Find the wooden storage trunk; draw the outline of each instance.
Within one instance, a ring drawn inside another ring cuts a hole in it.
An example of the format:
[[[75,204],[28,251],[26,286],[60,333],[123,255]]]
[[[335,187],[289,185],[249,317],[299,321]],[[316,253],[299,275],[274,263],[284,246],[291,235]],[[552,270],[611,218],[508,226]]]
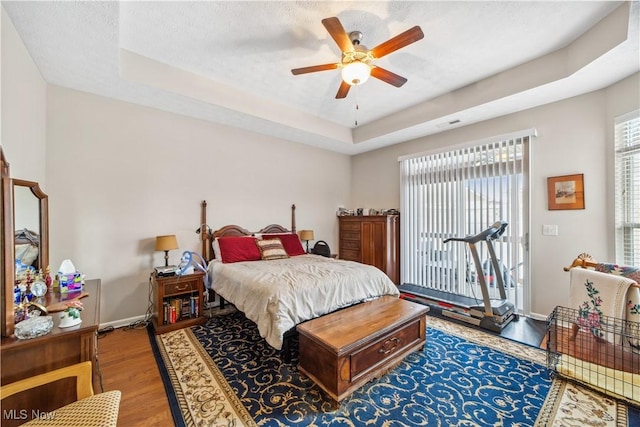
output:
[[[385,296],[375,300],[359,304],[298,325],[300,356],[299,371],[309,377],[325,391],[332,399],[338,403],[371,379],[383,375],[395,366],[408,354],[419,348],[423,348],[426,341],[426,314],[430,309],[426,306],[390,296]]]

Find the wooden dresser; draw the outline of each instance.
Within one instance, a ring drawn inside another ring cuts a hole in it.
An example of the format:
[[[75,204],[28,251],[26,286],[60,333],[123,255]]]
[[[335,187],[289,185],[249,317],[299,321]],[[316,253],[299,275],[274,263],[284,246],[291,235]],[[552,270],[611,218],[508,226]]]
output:
[[[59,313],[52,313],[54,324],[53,331],[44,336],[27,340],[20,340],[12,336],[2,338],[0,346],[0,364],[2,384],[7,384],[42,373],[84,361],[92,361],[94,365],[94,392],[100,392],[96,361],[96,335],[99,325],[99,314],[101,282],[97,279],[86,281],[83,290],[90,295],[82,299],[83,309],[81,313],[82,323],[69,328],[59,328]],[[18,425],[31,419],[32,415],[41,412],[50,411],[76,400],[75,393],[75,380],[68,378],[10,397],[2,401],[2,408],[5,415],[2,419],[2,426]],[[45,294],[46,305],[62,300],[58,291]],[[20,418],[24,415],[29,418]]]
[[[375,216],[339,216],[339,258],[363,263],[375,266],[387,274],[390,279],[397,285],[399,284],[400,243],[399,239],[400,231],[400,220],[399,215],[379,215]]]

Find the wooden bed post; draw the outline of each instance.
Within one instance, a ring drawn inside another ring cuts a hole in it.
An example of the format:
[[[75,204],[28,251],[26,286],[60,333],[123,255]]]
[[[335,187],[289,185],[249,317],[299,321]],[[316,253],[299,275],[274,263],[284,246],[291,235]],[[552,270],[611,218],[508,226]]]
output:
[[[206,261],[211,259],[210,253],[209,236],[209,231],[207,223],[206,214],[207,203],[204,199],[201,204],[201,224],[199,230],[201,238],[202,250],[202,255]]]
[[[291,231],[292,233],[296,233],[295,211],[296,207],[295,204],[292,204],[291,209]]]

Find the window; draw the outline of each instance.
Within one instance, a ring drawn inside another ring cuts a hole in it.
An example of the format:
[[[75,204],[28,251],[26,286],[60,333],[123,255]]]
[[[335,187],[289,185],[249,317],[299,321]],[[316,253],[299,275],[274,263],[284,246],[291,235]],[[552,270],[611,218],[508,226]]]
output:
[[[616,263],[624,265],[636,266],[640,265],[640,110],[631,113],[616,119],[615,128],[615,169],[616,173],[615,188],[616,246]]]
[[[468,246],[460,242],[443,243],[447,238],[476,235],[498,221],[508,222],[508,227],[502,237],[493,243],[507,290],[509,299],[521,310],[523,309],[522,290],[525,274],[525,248],[528,223],[526,187],[528,168],[528,143],[534,131],[530,130],[507,136],[497,137],[491,141],[447,152],[411,156],[401,159],[401,204],[403,216],[401,223],[401,282],[471,297],[480,296],[476,267]],[[492,297],[497,297],[497,290],[492,286],[495,276],[486,244],[478,243],[477,247],[482,265],[480,269],[485,277]]]

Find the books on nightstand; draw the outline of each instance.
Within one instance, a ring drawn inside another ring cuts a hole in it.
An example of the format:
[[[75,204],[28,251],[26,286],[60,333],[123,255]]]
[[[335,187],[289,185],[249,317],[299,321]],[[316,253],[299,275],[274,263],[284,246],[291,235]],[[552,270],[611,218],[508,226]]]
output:
[[[196,295],[180,298],[173,298],[169,300],[165,300],[163,303],[163,324],[172,324],[184,319],[194,317],[198,317],[200,313],[200,309],[199,305],[198,296]]]

